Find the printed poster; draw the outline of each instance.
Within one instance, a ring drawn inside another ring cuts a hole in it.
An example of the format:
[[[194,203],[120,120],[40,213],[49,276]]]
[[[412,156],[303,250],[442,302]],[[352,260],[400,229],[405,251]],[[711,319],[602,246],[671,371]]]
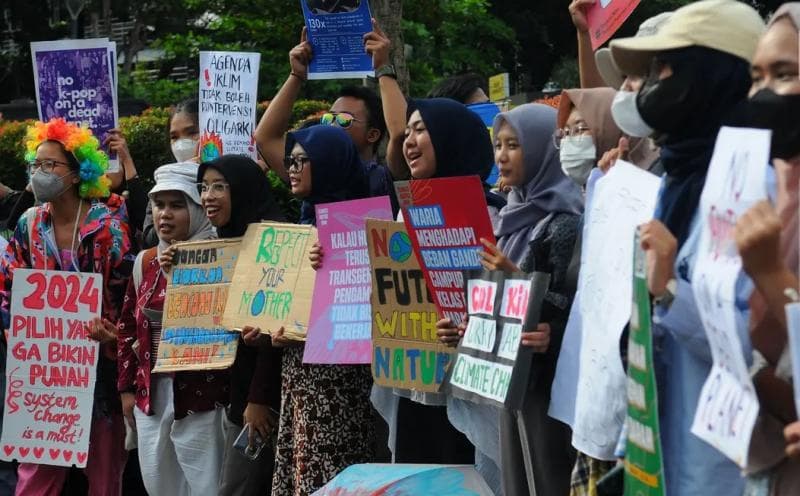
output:
[[[627,406],[625,400],[626,373],[623,368],[619,348],[622,333],[631,316],[634,237],[638,226],[652,219],[660,183],[659,178],[626,162],[618,161],[611,171],[597,181],[587,213],[588,225],[584,227],[583,249],[575,304],[579,305],[581,320],[579,365],[573,429],[573,445],[582,452],[600,460],[616,460],[614,453],[626,416]]]
[[[510,97],[510,88],[509,73],[500,73],[489,78],[489,99],[493,102],[500,102]]]
[[[372,282],[371,302],[372,322],[372,369],[374,382],[382,386],[424,392],[439,392],[455,353],[455,348],[447,347],[438,340],[436,324],[439,319],[432,295],[425,282],[423,273],[413,252],[410,239],[402,222],[367,219],[366,226]]]
[[[240,249],[241,239],[228,239],[179,243],[172,268],[168,275],[163,314],[161,337],[154,373],[222,369],[230,367],[234,362],[240,334],[229,330],[221,325],[221,320],[227,300],[229,288]]]
[[[308,79],[343,79],[362,78],[374,75],[371,56],[365,52],[363,38],[365,34],[372,31],[371,15],[368,0],[300,0],[304,15],[308,39],[312,46],[313,54],[309,69]]]
[[[587,9],[586,13],[592,49],[596,51],[599,48],[611,38],[627,19],[639,4],[641,0],[599,0]]]
[[[389,220],[393,218],[389,196],[317,205],[316,210],[318,234],[324,255],[322,267],[316,271],[315,289],[312,301],[311,320],[304,352],[303,363],[328,364],[370,364],[372,355],[370,294],[372,289],[365,223],[366,218]]]
[[[238,258],[229,290],[222,321],[223,327],[234,330],[240,330],[245,326],[259,327],[263,332],[269,334],[283,328],[288,339],[305,341],[308,329],[315,278],[315,271],[311,268],[308,256],[311,247],[317,240],[316,230],[313,226],[267,222],[250,224],[242,241]]]
[[[517,410],[521,408],[528,390],[528,383],[534,354],[531,348],[521,346],[521,334],[534,328],[538,324],[543,299],[549,284],[549,275],[543,273],[523,274],[505,274],[501,271],[483,271],[471,274],[465,287],[469,318],[464,336],[459,343],[455,360],[448,375],[447,382],[450,395],[469,401]]]
[[[256,114],[257,94],[260,59],[260,53],[204,51],[200,53],[199,102],[200,141],[199,146],[201,162],[210,161],[223,155],[246,155],[255,160],[257,156],[254,133],[256,124]]]
[[[742,345],[737,329],[736,286],[742,271],[742,262],[735,244],[734,229],[739,216],[760,200],[767,198],[766,175],[769,159],[771,132],[764,130],[723,127],[719,132],[700,202],[702,229],[692,281],[695,300],[711,349],[713,364],[711,371],[702,389],[692,428],[693,433],[716,448],[741,467],[746,466],[750,440],[759,409],[759,404],[742,349]]]
[[[102,145],[110,130],[118,127],[118,105],[116,87],[116,68],[113,63],[116,59],[116,44],[105,38],[82,40],[67,40],[44,42],[31,42],[31,49],[38,114],[41,121],[48,121],[54,117],[63,117],[66,121],[89,127]],[[115,155],[110,155],[109,171],[118,170],[119,164]]]
[[[483,250],[480,238],[496,243],[480,178],[476,176],[469,176],[395,182],[397,195],[415,254],[423,270],[426,282],[433,293],[435,303],[441,317],[451,319],[456,325],[462,322],[466,316],[467,310],[464,295],[464,271],[483,269],[478,252]]]
[[[8,333],[8,348],[6,368],[6,389],[0,459],[38,464],[86,467],[91,427],[97,364],[101,352],[99,343],[89,338],[86,324],[101,313],[103,283],[101,274],[20,269],[14,272],[11,306],[11,324]]]
[[[665,487],[663,457],[661,445],[657,389],[653,357],[653,341],[650,296],[647,285],[645,252],[641,249],[638,234],[634,246],[633,302],[629,330],[628,348],[627,389],[628,408],[627,423],[627,437],[625,457],[625,496],[662,496],[666,494]]]

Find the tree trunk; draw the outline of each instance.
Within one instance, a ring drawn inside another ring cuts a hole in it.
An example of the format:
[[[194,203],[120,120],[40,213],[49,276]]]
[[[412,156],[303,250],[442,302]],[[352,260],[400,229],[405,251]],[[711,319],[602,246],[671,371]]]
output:
[[[371,0],[370,5],[371,9],[381,28],[389,38],[392,44],[391,61],[395,68],[399,85],[405,94],[408,94],[410,78],[405,56],[405,45],[402,33],[402,0]]]
[[[124,74],[130,75],[132,70],[133,62],[134,57],[142,47],[141,39],[142,33],[143,25],[138,14],[134,19],[134,23],[133,27],[129,33],[125,49],[125,59],[123,67]]]

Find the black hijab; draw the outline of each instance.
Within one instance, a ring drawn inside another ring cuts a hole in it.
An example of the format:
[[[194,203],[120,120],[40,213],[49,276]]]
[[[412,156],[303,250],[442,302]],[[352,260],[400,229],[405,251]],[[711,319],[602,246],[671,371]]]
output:
[[[365,198],[369,196],[367,175],[366,170],[359,157],[358,152],[352,140],[344,130],[335,126],[318,125],[288,133],[286,141],[286,154],[289,155],[295,144],[299,143],[310,159],[311,175],[311,192],[303,201],[301,206],[300,223],[315,225],[316,221],[314,206],[318,204]]]
[[[408,104],[407,119],[418,109],[430,137],[436,158],[436,172],[433,177],[438,178],[460,176],[479,175],[484,185],[486,200],[488,205],[501,208],[505,205],[505,200],[489,191],[489,186],[485,184],[494,163],[493,145],[487,128],[479,116],[460,103],[447,98],[413,99]]]
[[[731,120],[746,100],[751,83],[749,63],[741,58],[709,48],[695,46],[659,53],[657,57],[671,66],[674,74],[679,71],[684,75],[691,75],[691,99],[694,103],[693,118],[684,122],[681,131],[660,136],[658,141],[661,146],[661,161],[666,172],[662,193],[654,216],[663,222],[677,239],[680,248],[689,235],[692,220],[699,203],[718,132],[721,126]]]
[[[243,236],[249,224],[265,220],[280,222],[285,222],[285,217],[280,211],[272,193],[270,185],[265,173],[257,163],[248,157],[241,155],[227,155],[199,165],[197,179],[201,182],[206,170],[212,168],[220,173],[230,186],[231,206],[231,217],[228,224],[217,228],[218,238],[230,238]]]

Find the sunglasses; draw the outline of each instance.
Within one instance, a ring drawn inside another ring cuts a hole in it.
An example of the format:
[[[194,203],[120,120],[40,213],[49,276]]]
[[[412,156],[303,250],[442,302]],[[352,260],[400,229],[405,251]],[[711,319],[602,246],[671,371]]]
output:
[[[355,118],[352,114],[345,112],[329,112],[322,115],[320,123],[324,125],[333,125],[335,123],[340,127],[346,129],[350,127],[355,122],[363,122],[359,119]]]

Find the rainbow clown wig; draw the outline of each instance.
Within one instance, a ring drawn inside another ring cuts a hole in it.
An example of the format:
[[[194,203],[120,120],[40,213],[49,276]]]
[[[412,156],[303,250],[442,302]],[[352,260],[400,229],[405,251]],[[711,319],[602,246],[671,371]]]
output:
[[[66,122],[63,118],[54,118],[46,123],[36,121],[34,125],[28,128],[25,140],[26,151],[25,156],[26,161],[30,163],[34,161],[38,147],[45,141],[54,141],[60,143],[69,155],[75,159],[72,168],[79,176],[79,197],[87,199],[109,197],[111,180],[105,174],[108,167],[108,156],[101,150],[99,141],[92,133],[90,129]]]

